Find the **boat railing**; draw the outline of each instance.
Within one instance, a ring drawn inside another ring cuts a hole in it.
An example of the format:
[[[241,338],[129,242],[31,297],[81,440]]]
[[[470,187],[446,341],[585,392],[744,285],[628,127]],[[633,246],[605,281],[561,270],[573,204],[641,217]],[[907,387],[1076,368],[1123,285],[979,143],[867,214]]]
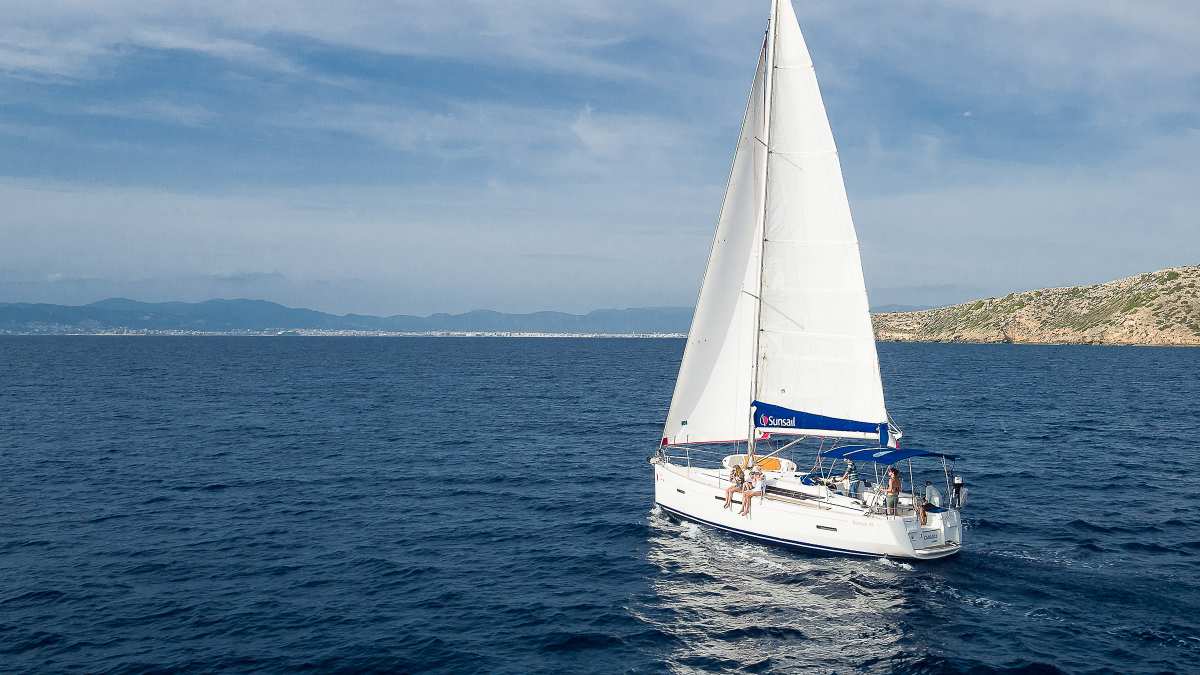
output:
[[[724,460],[731,455],[741,457],[745,450],[737,447],[731,448],[727,446],[679,445],[660,446],[659,453],[662,458],[669,463],[686,466],[689,470],[695,468],[714,471],[719,486],[723,486],[731,482]],[[790,462],[794,465],[798,465],[791,453],[784,453],[772,452],[767,456],[777,456]]]
[[[660,447],[660,453],[666,461],[676,464],[683,464],[689,469],[693,468],[693,461],[695,461],[699,468],[710,468],[717,469],[721,468],[721,462],[728,453],[728,449],[723,449],[700,446],[677,445],[673,446],[668,445]],[[710,462],[714,466],[707,466]]]
[[[690,470],[694,468],[713,470],[719,487],[731,483],[722,463],[726,456],[737,453],[738,448],[696,445],[666,445],[659,448],[660,456],[669,463],[686,466]],[[866,495],[860,493],[860,498],[870,513],[887,517],[903,518],[915,515],[918,496],[911,492],[902,491],[897,502],[896,514],[890,517],[886,513],[886,494],[884,488],[884,477],[877,469],[872,481],[865,478],[862,482],[868,487],[862,492],[870,492],[870,499],[863,499]],[[824,466],[819,455],[817,462],[809,472],[819,475],[830,473],[832,468]],[[827,502],[826,498],[816,498],[815,502]],[[914,479],[910,470],[909,478],[910,484]]]

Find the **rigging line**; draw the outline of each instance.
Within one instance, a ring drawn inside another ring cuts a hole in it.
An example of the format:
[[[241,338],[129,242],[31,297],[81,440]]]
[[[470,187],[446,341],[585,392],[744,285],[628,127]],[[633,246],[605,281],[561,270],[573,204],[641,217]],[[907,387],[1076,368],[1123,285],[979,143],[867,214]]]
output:
[[[865,337],[860,337],[854,334],[825,331],[815,331],[805,330],[802,326],[800,330],[786,330],[782,328],[772,328],[766,331],[778,335],[798,335],[811,337],[837,339],[853,343],[859,347],[863,346],[869,342],[873,344],[875,342]],[[791,358],[804,358],[803,356],[797,355]]]
[[[795,319],[794,319],[781,309],[773,304],[768,302],[765,302],[759,298],[759,333],[763,330],[761,327],[761,310],[763,306],[773,310],[790,323],[792,324],[801,331],[805,331],[805,326]]]
[[[793,239],[773,238],[768,241],[777,244],[796,244],[808,247],[822,246],[829,247],[850,247],[859,246],[858,240],[820,239]],[[818,288],[817,290],[829,291],[838,290],[841,292],[848,292],[843,289],[838,289],[834,287]],[[816,288],[809,286],[805,290]]]
[[[780,150],[774,147],[769,146],[762,138],[755,136],[752,138],[757,142],[772,155],[777,155],[785,159],[791,156],[808,157],[831,156],[829,155],[837,156],[839,153],[836,148],[825,150],[793,151]]]
[[[771,148],[770,150],[772,154],[783,156],[816,156],[837,155],[838,153],[837,149],[823,150],[792,151],[788,151]]]
[[[787,153],[768,149],[769,154],[780,158],[790,164],[798,170],[802,172],[807,171],[804,167],[789,158],[789,156],[795,155],[804,156],[824,156],[828,155],[837,156],[837,151],[831,153],[826,151],[817,152]]]
[[[802,436],[801,437],[782,446],[773,452],[760,458],[755,458],[755,464],[762,460],[768,459],[801,442],[808,437]]]

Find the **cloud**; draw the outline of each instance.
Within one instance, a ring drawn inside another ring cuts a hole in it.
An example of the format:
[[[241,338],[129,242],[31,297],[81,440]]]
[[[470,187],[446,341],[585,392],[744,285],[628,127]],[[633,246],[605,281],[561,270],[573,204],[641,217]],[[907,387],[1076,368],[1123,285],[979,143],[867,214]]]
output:
[[[1076,115],[1075,123],[1089,127],[1153,123],[1166,115],[1195,109],[1195,84],[1200,76],[1200,60],[1194,58],[1195,35],[1200,34],[1200,5],[1189,1],[1162,0],[1136,4],[1057,0],[1017,3],[997,3],[980,0],[926,0],[909,3],[850,2],[805,4],[800,19],[811,18],[818,45],[829,47],[817,56],[819,72],[829,61],[848,63],[875,61],[901,79],[902,84],[923,89],[906,93],[984,102],[1008,112],[1042,114],[1069,107]],[[879,86],[878,80],[863,78],[859,68],[852,87]]]
[[[693,162],[701,133],[684,122],[656,115],[603,112],[588,104],[580,109],[547,105],[515,105],[490,102],[444,101],[435,110],[407,107],[402,103],[391,106],[372,104],[331,104],[279,117],[274,123],[294,129],[347,135],[439,162],[482,162],[482,171],[507,174],[513,170],[525,175],[566,180],[582,177],[601,178],[611,184],[637,181],[634,177],[652,175],[658,180],[673,181],[689,173],[682,167]]]
[[[518,146],[528,146],[550,142],[560,146],[565,140],[561,113],[533,107],[526,108],[485,103],[445,102],[440,110],[370,104],[327,105],[284,116],[277,120],[282,126],[348,134],[409,153],[424,152],[443,158],[499,155]]]
[[[1101,281],[1165,267],[1200,263],[1200,196],[1193,188],[1200,180],[1200,171],[1191,159],[1200,151],[1200,130],[1143,145],[1120,165],[1030,167],[1017,164],[996,165],[960,158],[942,161],[939,171],[970,176],[966,181],[929,181],[927,187],[857,200],[855,211],[868,279],[877,287],[898,287],[917,280],[929,284],[967,284],[994,293]]]
[[[267,49],[240,40],[208,35],[204,30],[166,29],[150,23],[140,27],[134,18],[132,25],[121,23],[121,17],[113,17],[93,25],[71,25],[69,13],[59,17],[67,26],[55,21],[40,25],[26,17],[28,27],[22,27],[19,20],[0,28],[0,72],[10,77],[37,80],[73,80],[105,77],[125,59],[143,49],[190,52],[228,61],[242,66],[294,72],[298,69],[285,59]]]
[[[443,0],[198,2],[0,0],[0,148],[9,156],[0,179],[0,270],[42,283],[46,273],[124,283],[202,278],[192,289],[221,290],[220,275],[247,275],[244,286],[289,302],[337,286],[373,313],[684,304],[694,299],[766,14],[766,2],[458,0],[450,11]],[[1053,0],[1039,2],[814,0],[797,4],[831,114],[873,287],[1013,288],[1099,279],[1179,262],[1200,245],[1194,214],[1200,70],[1193,39],[1200,31],[1200,4],[1167,0],[1130,4]]]
[[[241,195],[201,195],[99,185],[83,186],[28,181],[0,184],[0,202],[13,206],[0,214],[0,239],[20,247],[20,256],[0,256],[1,276],[26,282],[43,278],[47,269],[75,278],[105,279],[116,285],[151,279],[225,279],[242,272],[269,269],[288,278],[288,288],[277,288],[256,277],[250,286],[267,298],[299,304],[293,290],[323,283],[357,290],[341,300],[354,310],[381,313],[460,311],[479,308],[511,310],[560,309],[582,310],[610,305],[667,305],[694,294],[700,271],[684,272],[707,251],[712,212],[720,192],[657,188],[616,197],[603,184],[566,191],[518,186],[481,193],[468,187],[348,188],[326,190],[314,210],[314,197],[299,189],[256,190]],[[571,252],[611,261],[603,266],[557,255]],[[651,214],[656,228],[628,218],[631,212]],[[203,288],[221,290],[214,282]]]
[[[24,28],[6,21],[6,27],[0,28],[0,72],[9,77],[36,78],[62,78],[79,76],[90,70],[89,62],[110,52],[110,46],[104,40],[99,42],[76,36],[61,36],[56,40],[48,27]],[[12,16],[11,12],[20,10],[10,7],[4,10],[7,16]]]
[[[121,103],[102,103],[83,106],[80,110],[83,114],[176,124],[187,127],[200,127],[210,123],[218,116],[215,112],[203,106],[162,100],[141,100]]]
[[[18,122],[6,122],[0,121],[0,135],[5,135],[16,138],[45,142],[59,142],[68,138],[67,134],[59,128],[49,125]]]
[[[192,34],[181,29],[144,28],[130,33],[126,38],[129,44],[150,49],[193,52],[247,66],[286,73],[295,73],[300,70],[294,63],[271,50],[244,40],[200,34]]]
[[[579,112],[569,126],[571,132],[586,151],[596,158],[625,158],[636,156],[644,157],[662,152],[681,152],[686,145],[687,133],[683,125],[647,115],[605,114],[598,112],[589,104]]]
[[[189,51],[264,68],[295,72],[297,64],[282,54],[282,39],[300,38],[318,44],[376,53],[449,59],[470,63],[498,63],[581,76],[644,79],[670,85],[669,75],[688,73],[687,62],[741,66],[748,60],[742,38],[753,36],[765,24],[765,3],[697,3],[674,0],[598,4],[589,0],[459,0],[451,12],[441,0],[339,3],[273,0],[246,3],[106,1],[94,3],[48,0],[34,4],[9,0],[0,3],[8,20],[0,30],[0,69],[29,75],[80,76],[102,72],[96,64],[125,58],[130,47]],[[1134,5],[1061,0],[1028,3],[928,0],[899,4],[857,0],[825,0],[799,4],[800,19],[821,45],[838,45],[838,53],[884,58],[894,67],[930,79],[964,82],[982,62],[1044,87],[1086,88],[1102,96],[1107,81],[1146,77],[1169,80],[1194,75],[1200,65],[1187,57],[1200,26],[1200,7],[1189,0],[1158,0]],[[656,44],[666,47],[647,62],[621,46]],[[939,68],[925,68],[928,54],[943,55],[952,50],[962,58],[942,61]],[[827,53],[817,58],[826,81],[835,62]],[[990,82],[1003,92],[1013,83]],[[721,77],[734,77],[734,70],[724,67]]]
[[[555,253],[524,253],[520,254],[521,257],[541,263],[597,264],[610,264],[617,261],[613,257],[566,252],[557,252]]]
[[[47,0],[34,6],[16,1],[0,2],[0,9],[8,19],[0,31],[0,71],[31,77],[87,77],[101,72],[96,63],[121,59],[130,47],[189,51],[282,71],[295,71],[295,65],[275,50],[255,42],[278,37],[302,38],[323,44],[389,54],[442,57],[474,62],[499,58],[526,67],[614,78],[640,77],[643,72],[600,56],[606,49],[627,39],[630,28],[637,27],[636,12],[607,10],[588,2],[532,2],[518,0],[501,4],[480,0],[467,0],[450,12],[444,3],[432,0],[410,0],[395,3],[367,2],[333,5],[313,0],[298,2],[264,0],[255,3],[161,2],[140,3],[117,0],[100,3],[79,3],[66,0]]]

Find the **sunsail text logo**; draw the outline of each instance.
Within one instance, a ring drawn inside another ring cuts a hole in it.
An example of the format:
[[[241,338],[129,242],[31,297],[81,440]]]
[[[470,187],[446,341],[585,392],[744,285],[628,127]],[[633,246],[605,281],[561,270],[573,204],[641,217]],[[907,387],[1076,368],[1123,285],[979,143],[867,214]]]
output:
[[[785,418],[775,417],[764,414],[760,416],[760,427],[786,427],[795,428],[797,425],[797,421],[795,417]]]

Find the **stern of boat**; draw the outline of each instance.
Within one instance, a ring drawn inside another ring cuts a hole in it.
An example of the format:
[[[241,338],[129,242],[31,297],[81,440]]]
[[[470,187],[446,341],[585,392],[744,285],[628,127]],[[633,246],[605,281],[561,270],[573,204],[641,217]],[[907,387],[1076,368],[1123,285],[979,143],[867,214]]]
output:
[[[935,559],[957,554],[962,548],[962,524],[961,515],[958,509],[949,508],[942,511],[928,513],[925,525],[921,525],[916,515],[902,517],[904,533],[911,548],[910,557],[917,559]]]

